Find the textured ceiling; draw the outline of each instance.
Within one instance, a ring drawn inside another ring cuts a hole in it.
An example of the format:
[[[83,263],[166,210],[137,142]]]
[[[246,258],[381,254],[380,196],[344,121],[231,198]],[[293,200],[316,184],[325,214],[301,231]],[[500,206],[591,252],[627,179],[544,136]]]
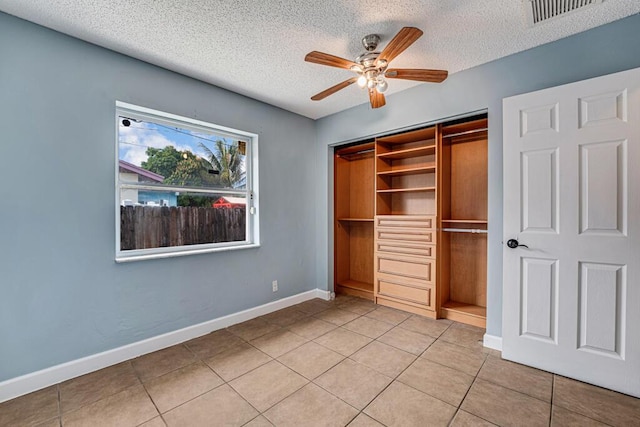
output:
[[[376,33],[382,37],[381,48],[404,26],[416,26],[424,31],[424,36],[391,63],[393,67],[445,69],[452,73],[552,41],[640,12],[640,0],[606,0],[600,5],[530,28],[527,24],[522,0],[389,0],[385,1],[339,0],[318,1],[299,0],[0,0],[0,10],[87,41],[178,72],[314,119],[329,115],[368,101],[367,92],[353,85],[321,101],[310,101],[310,96],[352,76],[351,72],[303,62],[305,54],[315,49],[352,60],[363,51],[360,40],[365,34]],[[431,84],[391,80],[387,95],[418,84]]]

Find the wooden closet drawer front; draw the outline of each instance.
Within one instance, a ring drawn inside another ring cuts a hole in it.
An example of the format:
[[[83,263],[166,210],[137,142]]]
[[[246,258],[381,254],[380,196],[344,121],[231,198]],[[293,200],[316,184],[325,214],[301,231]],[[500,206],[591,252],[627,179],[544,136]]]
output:
[[[377,252],[383,252],[431,257],[431,258],[435,257],[435,245],[419,242],[394,241],[386,240],[381,240],[376,242],[376,246],[375,247]]]
[[[376,226],[385,227],[398,227],[419,228],[434,229],[436,224],[435,217],[431,216],[418,216],[396,215],[378,215],[376,218]]]
[[[378,282],[378,294],[380,295],[392,297],[428,306],[431,306],[431,288],[419,288],[401,285],[380,280]]]
[[[385,256],[379,253],[376,260],[377,264],[376,272],[385,273],[397,276],[401,276],[423,280],[428,284],[432,283],[435,279],[435,259],[419,257],[401,257]]]
[[[376,238],[379,240],[413,241],[416,242],[431,243],[431,244],[435,243],[436,233],[432,230],[398,227],[400,228],[388,228],[378,227],[376,230]]]

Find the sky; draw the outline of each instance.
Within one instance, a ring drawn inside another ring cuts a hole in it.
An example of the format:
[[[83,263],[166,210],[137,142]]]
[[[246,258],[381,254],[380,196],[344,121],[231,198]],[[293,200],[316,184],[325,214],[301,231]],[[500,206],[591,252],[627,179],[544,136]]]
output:
[[[129,162],[137,166],[141,166],[141,162],[146,161],[148,157],[146,151],[148,147],[159,148],[163,148],[169,145],[173,145],[179,151],[190,151],[196,155],[202,157],[207,157],[204,151],[199,145],[200,142],[204,143],[209,149],[214,150],[216,139],[222,139],[231,144],[231,140],[218,137],[212,134],[206,134],[184,129],[147,122],[136,122],[131,119],[130,126],[125,127],[120,119],[119,126],[119,159]]]

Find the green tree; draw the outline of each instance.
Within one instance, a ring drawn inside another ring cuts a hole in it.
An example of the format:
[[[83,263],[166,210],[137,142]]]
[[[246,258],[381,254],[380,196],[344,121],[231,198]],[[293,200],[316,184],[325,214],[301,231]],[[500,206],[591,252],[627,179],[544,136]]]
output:
[[[214,186],[219,185],[219,179],[217,175],[212,173],[213,172],[207,160],[201,158],[188,151],[182,152],[182,159],[177,165],[172,174],[165,178],[164,183],[185,186]]]
[[[174,172],[177,167],[179,162],[183,160],[182,153],[174,148],[175,147],[169,145],[161,149],[151,147],[147,148],[146,153],[148,156],[148,160],[141,163],[141,167],[152,172],[159,174],[166,178],[170,176]]]
[[[220,139],[215,142],[215,148],[212,150],[202,143],[199,143],[200,147],[206,152],[208,161],[215,170],[219,171],[219,182],[223,187],[236,188],[244,185],[246,176],[244,168],[244,157],[239,148],[237,141],[230,144]]]
[[[167,146],[161,149],[149,147],[146,151],[148,157],[147,161],[141,163],[141,167],[152,172],[160,174],[164,177],[163,183],[168,184],[184,186],[215,186],[220,185],[219,177],[211,172],[213,171],[208,161],[195,155],[190,150],[178,151],[172,146]]]

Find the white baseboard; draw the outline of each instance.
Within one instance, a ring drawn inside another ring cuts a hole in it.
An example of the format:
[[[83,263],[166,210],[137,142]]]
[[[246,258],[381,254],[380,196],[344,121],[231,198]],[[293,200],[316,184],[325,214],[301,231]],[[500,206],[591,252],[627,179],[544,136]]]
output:
[[[335,295],[333,292],[325,290],[317,289],[315,289],[316,295],[315,297],[318,298],[329,301],[335,299]]]
[[[502,351],[502,337],[486,334],[484,334],[483,340],[483,344],[485,347],[500,351]]]
[[[232,325],[239,323],[315,298],[330,300],[331,292],[319,289],[315,289],[275,301],[256,307],[191,326],[100,353],[85,357],[21,376],[0,382],[0,403],[14,398],[61,382],[149,353],[166,348]]]

